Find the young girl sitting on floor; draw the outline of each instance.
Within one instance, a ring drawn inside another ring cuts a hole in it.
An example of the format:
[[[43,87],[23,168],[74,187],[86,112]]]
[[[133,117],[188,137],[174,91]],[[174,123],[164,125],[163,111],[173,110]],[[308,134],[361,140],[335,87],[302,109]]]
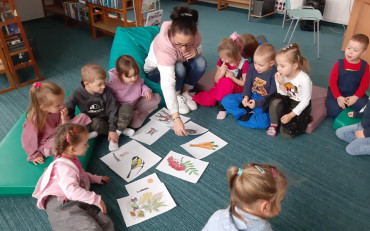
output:
[[[369,100],[363,112],[349,112],[347,116],[357,118],[362,118],[362,121],[356,124],[345,126],[340,128],[336,130],[336,134],[338,138],[343,140],[349,143],[346,148],[347,153],[351,155],[370,155],[370,102]]]
[[[216,119],[224,119],[226,116],[226,111],[222,106],[220,102],[224,96],[234,93],[240,93],[243,91],[243,87],[245,80],[246,74],[250,65],[248,63],[241,55],[243,49],[243,45],[241,40],[235,31],[229,38],[224,38],[221,42],[218,47],[218,51],[220,58],[217,63],[217,70],[215,76],[215,82],[213,88],[208,91],[200,92],[193,96],[193,100],[197,103],[203,106],[215,106],[217,102],[219,106],[219,112]]]
[[[287,181],[284,175],[275,166],[250,163],[243,168],[231,167],[228,171],[228,178],[230,193],[230,204],[228,208],[216,211],[211,217],[202,231],[219,231],[254,230],[273,231],[266,218],[272,218],[279,214],[281,210],[281,202],[285,195],[287,185]]]
[[[46,210],[51,225],[54,230],[114,230],[114,226],[110,218],[106,215],[106,208],[105,204],[99,195],[89,190],[90,186],[90,182],[101,184],[109,182],[109,177],[93,175],[84,171],[77,157],[85,155],[88,146],[88,130],[83,126],[76,124],[67,123],[58,127],[55,137],[54,146],[56,157],[40,178],[32,196],[37,198],[37,204],[38,208]],[[92,205],[99,207],[100,211]]]
[[[294,138],[294,137],[304,133],[311,120],[311,103],[312,83],[308,75],[309,71],[309,65],[307,60],[301,55],[298,44],[294,43],[291,45],[285,47],[278,51],[276,56],[277,72],[275,78],[277,93],[270,96],[266,99],[265,106],[269,106],[270,126],[267,130],[267,135],[272,136],[276,136],[278,124],[281,123],[280,133],[286,138]]]
[[[22,138],[21,139],[22,145],[28,156],[27,160],[33,162],[35,165],[44,163],[44,157],[51,156],[53,155],[52,149],[56,127],[69,121],[68,112],[67,108],[65,108],[63,103],[65,94],[62,88],[51,82],[38,82],[33,84],[30,90],[30,105],[26,113],[26,120],[23,126]],[[91,119],[86,115],[81,113],[70,121],[72,122],[83,125],[91,124]],[[96,137],[98,133],[91,133],[91,137]]]
[[[126,115],[130,114],[132,118],[118,118],[118,123],[126,122],[125,127],[129,126],[133,128],[140,128],[149,114],[156,109],[157,109],[161,99],[158,93],[153,94],[151,89],[144,84],[144,79],[140,78],[140,72],[139,67],[135,60],[130,55],[121,55],[116,62],[116,68],[109,70],[110,80],[107,84],[111,89],[114,96],[118,104],[120,105],[118,115]]]

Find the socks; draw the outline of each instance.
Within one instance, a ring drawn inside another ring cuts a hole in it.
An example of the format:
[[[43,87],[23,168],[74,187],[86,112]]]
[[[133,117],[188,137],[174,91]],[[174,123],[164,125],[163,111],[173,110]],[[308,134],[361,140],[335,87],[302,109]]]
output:
[[[125,128],[121,133],[126,136],[129,136],[130,137],[134,135],[135,131],[133,129],[129,128]]]
[[[111,141],[109,141],[109,146],[108,147],[109,151],[114,151],[118,149],[119,148],[118,143],[115,143]]]
[[[215,117],[219,120],[222,120],[226,118],[227,112],[225,111],[219,111],[217,117]]]
[[[88,139],[90,139],[94,138],[98,136],[98,133],[95,131],[93,131],[88,134]]]

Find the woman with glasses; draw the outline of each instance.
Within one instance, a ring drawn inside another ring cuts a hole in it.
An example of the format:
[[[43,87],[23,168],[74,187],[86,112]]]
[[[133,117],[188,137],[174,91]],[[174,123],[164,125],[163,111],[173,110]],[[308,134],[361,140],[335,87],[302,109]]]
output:
[[[197,110],[197,105],[189,94],[189,90],[191,90],[202,76],[206,69],[206,61],[204,57],[200,55],[201,51],[201,36],[197,28],[198,16],[198,11],[186,7],[175,7],[170,17],[172,21],[163,22],[159,33],[154,39],[150,47],[149,53],[145,61],[144,70],[147,74],[147,78],[154,82],[160,83],[161,87],[168,110],[171,112],[175,133],[179,136],[188,135],[179,114],[186,114],[191,110]]]

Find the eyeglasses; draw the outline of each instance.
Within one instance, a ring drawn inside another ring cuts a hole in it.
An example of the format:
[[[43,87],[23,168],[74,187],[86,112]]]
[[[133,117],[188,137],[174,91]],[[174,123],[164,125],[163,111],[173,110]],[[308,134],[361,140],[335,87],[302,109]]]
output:
[[[194,44],[183,44],[174,42],[174,46],[177,48],[180,48],[185,47],[186,49],[194,46]]]

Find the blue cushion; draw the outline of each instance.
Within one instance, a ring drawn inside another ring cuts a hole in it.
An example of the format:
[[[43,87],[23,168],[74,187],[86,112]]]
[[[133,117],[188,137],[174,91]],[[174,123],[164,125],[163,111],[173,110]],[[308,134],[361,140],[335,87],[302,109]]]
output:
[[[159,32],[159,27],[153,26],[155,27],[141,27],[127,28],[117,27],[116,33],[114,39],[111,50],[109,64],[109,69],[115,68],[115,63],[118,57],[122,55],[129,55],[133,57],[139,65],[141,78],[144,78],[145,84],[154,92],[160,94],[162,99],[160,105],[163,106],[165,105],[163,96],[161,88],[159,83],[153,82],[146,78],[143,68],[144,64],[150,48],[152,41]]]

